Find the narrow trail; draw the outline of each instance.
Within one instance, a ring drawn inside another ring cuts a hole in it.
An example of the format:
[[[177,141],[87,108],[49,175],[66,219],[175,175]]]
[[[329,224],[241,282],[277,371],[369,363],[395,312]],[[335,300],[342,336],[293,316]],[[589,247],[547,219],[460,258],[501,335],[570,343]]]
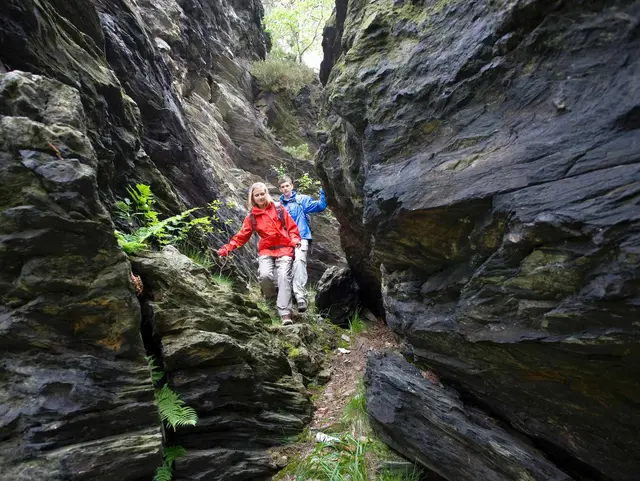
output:
[[[398,349],[398,345],[392,332],[381,319],[372,319],[364,323],[364,330],[358,333],[346,330],[341,333],[341,347],[336,349],[326,363],[331,372],[329,381],[319,388],[314,397],[315,412],[311,422],[295,443],[286,446],[273,452],[283,469],[273,479],[277,481],[321,480],[337,480],[356,479],[362,481],[419,480],[418,476],[388,475],[376,475],[392,460],[397,462],[399,458],[388,450],[377,438],[367,422],[362,382],[366,367],[367,357],[370,351],[386,351]],[[333,473],[329,475],[327,469]]]
[[[398,345],[391,330],[381,319],[377,319],[375,323],[368,322],[364,331],[358,334],[347,334],[350,338],[348,350],[349,354],[342,354],[337,349],[330,362],[331,376],[315,403],[316,409],[313,419],[309,426],[309,430],[313,433],[329,429],[340,422],[341,415],[347,403],[356,393],[358,384],[363,378],[367,355],[372,350],[381,351],[395,349]]]

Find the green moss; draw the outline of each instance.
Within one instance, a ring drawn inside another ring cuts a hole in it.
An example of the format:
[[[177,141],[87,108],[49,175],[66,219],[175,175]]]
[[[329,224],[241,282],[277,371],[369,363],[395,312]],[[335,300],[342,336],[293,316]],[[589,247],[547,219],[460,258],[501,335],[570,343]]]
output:
[[[430,135],[436,131],[440,126],[441,125],[441,121],[436,119],[431,119],[423,124],[422,129],[422,133],[426,135]]]
[[[523,260],[518,275],[503,284],[507,287],[525,289],[549,294],[555,297],[572,293],[579,286],[581,276],[578,266],[565,254],[546,252],[542,250],[536,250]]]
[[[465,157],[461,159],[454,160],[446,162],[438,167],[438,170],[443,171],[452,171],[459,172],[464,170],[473,164],[476,159],[480,157],[480,154],[473,154],[473,155]]]
[[[293,359],[300,356],[301,352],[301,351],[299,348],[293,347],[289,349],[288,353],[288,357],[291,359]]]

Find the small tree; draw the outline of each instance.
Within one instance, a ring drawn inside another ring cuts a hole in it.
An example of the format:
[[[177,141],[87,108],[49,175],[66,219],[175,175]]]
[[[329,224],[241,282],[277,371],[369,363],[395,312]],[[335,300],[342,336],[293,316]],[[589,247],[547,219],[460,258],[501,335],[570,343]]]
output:
[[[321,37],[324,26],[333,9],[334,0],[271,0],[265,3],[266,8],[265,23],[266,29],[272,37],[275,52],[280,52],[285,55],[289,55],[294,58],[296,62],[302,63],[304,54],[313,50],[319,50]]]

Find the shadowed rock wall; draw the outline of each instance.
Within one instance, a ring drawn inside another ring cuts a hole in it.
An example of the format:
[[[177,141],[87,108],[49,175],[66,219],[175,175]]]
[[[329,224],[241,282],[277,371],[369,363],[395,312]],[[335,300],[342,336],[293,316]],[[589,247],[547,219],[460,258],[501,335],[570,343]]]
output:
[[[115,242],[113,204],[132,182],[149,183],[158,201],[156,208],[165,216],[218,199],[235,201],[237,207],[221,206],[219,228],[208,241],[217,247],[241,225],[247,185],[268,172],[284,155],[254,107],[249,63],[266,54],[259,1],[139,0],[8,0],[0,3],[0,191],[0,471],[7,480],[148,480],[161,462],[161,433],[140,332],[141,308],[130,283],[131,265]],[[276,365],[254,363],[249,367],[266,393],[250,391],[257,416],[267,432],[278,425],[278,435],[245,439],[243,449],[215,456],[216,444],[208,438],[196,447],[207,453],[183,466],[184,473],[223,473],[222,466],[249,480],[265,477],[275,468],[262,451],[303,425],[308,404],[298,375],[287,388],[277,384],[293,372],[280,352]],[[235,255],[236,273],[247,279],[255,277],[255,246],[249,246]],[[181,351],[187,359],[200,351],[199,336],[182,340]],[[202,409],[193,393],[175,388]],[[214,378],[217,366],[207,366]],[[283,411],[274,414],[276,403]]]
[[[638,436],[639,361],[640,143],[639,31],[640,2],[496,1],[349,1],[339,56],[329,77],[324,101],[328,130],[317,166],[329,191],[331,207],[341,223],[341,236],[350,265],[373,305],[381,293],[388,324],[405,338],[409,357],[434,371],[471,401],[527,436],[565,471],[579,479],[631,481],[640,467]]]

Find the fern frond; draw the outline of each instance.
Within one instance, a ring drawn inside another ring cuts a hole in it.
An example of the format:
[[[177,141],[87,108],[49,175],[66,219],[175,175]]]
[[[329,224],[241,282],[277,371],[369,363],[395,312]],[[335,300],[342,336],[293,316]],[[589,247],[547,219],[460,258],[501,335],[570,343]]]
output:
[[[155,364],[155,360],[153,356],[146,356],[146,361],[147,359],[149,369],[151,373],[152,384],[154,385],[158,382],[163,378],[165,373]]]
[[[171,481],[173,474],[173,464],[176,459],[185,455],[186,451],[182,446],[165,446],[163,454],[163,462],[162,466],[158,467],[155,472],[154,481]]]
[[[162,420],[175,430],[179,427],[190,425],[195,426],[198,420],[198,415],[194,409],[186,405],[176,392],[171,389],[166,383],[156,394],[159,412]]]
[[[172,465],[175,460],[180,457],[186,455],[186,450],[181,446],[166,446],[164,449],[164,461],[170,465]]]
[[[163,465],[158,467],[155,472],[154,481],[171,481],[172,479],[172,469],[171,467],[164,464]]]

